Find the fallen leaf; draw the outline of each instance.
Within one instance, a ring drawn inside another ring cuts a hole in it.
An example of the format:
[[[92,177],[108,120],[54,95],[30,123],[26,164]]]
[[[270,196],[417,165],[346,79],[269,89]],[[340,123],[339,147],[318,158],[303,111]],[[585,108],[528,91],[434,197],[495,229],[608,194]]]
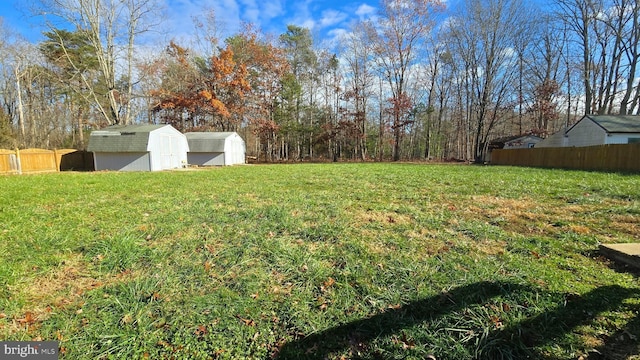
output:
[[[331,277],[330,277],[325,281],[323,283],[325,288],[328,288],[334,285],[337,282]]]
[[[24,315],[24,317],[20,319],[17,319],[18,322],[24,324],[33,324],[36,320],[34,314],[31,312],[27,311]]]
[[[415,346],[415,341],[411,339],[409,339],[404,331],[403,331],[400,338],[399,339],[396,335],[392,340],[393,343],[399,345],[405,350],[409,349],[413,349]]]
[[[394,305],[390,305],[389,304],[388,309],[397,310],[401,308],[402,306],[403,305],[399,304],[399,303]]]
[[[237,315],[235,316],[242,321],[246,326],[255,326],[255,322],[254,321],[250,319],[242,318],[241,316]]]
[[[207,330],[206,326],[202,325],[199,325],[194,332],[196,336],[201,337],[207,334],[208,331]]]
[[[502,323],[501,319],[496,316],[492,316],[491,319],[496,329],[499,329],[503,327],[503,323]]]

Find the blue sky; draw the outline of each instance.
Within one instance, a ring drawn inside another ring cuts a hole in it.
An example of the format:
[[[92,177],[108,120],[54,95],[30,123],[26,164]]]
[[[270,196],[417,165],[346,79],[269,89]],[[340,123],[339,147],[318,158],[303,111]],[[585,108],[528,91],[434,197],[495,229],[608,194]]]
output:
[[[251,22],[266,32],[276,35],[283,33],[289,23],[309,28],[319,39],[330,40],[348,29],[350,22],[374,16],[377,10],[378,0],[334,0],[330,1],[314,0],[211,0],[158,0],[164,4],[165,14],[162,29],[165,33],[164,38],[187,39],[193,32],[192,17],[202,15],[205,9],[214,9],[216,17],[223,28],[222,38],[234,33],[239,29],[242,22]],[[37,18],[31,17],[26,8],[30,2],[22,0],[0,0],[0,13],[6,27],[21,34],[32,42],[40,41],[42,29]]]

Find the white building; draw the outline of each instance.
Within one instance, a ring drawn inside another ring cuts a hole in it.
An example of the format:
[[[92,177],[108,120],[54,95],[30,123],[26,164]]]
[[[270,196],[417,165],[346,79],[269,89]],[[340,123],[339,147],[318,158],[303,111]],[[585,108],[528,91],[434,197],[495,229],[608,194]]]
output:
[[[190,165],[205,166],[219,166],[241,164],[245,164],[246,147],[245,143],[241,136],[235,132],[191,132],[185,134],[189,144],[188,162]]]
[[[619,144],[640,143],[640,116],[634,115],[586,115],[577,122],[567,129],[553,135],[536,145],[536,147],[580,147],[613,144]]]
[[[142,171],[154,171],[181,168],[187,164],[187,154],[190,149],[185,135],[181,133],[170,125],[115,125],[91,133],[87,150],[94,153],[95,170]]]

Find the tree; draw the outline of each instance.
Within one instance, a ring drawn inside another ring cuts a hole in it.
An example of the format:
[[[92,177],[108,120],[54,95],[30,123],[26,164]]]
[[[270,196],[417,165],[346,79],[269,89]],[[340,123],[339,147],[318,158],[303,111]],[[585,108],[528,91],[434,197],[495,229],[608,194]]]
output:
[[[365,160],[367,155],[366,147],[367,111],[368,101],[372,94],[372,88],[374,79],[374,75],[372,69],[372,49],[366,40],[367,39],[366,28],[363,23],[359,22],[354,25],[351,32],[347,36],[342,39],[342,49],[345,60],[348,73],[346,77],[346,90],[343,96],[345,100],[352,103],[352,107],[351,114],[357,130],[356,136],[357,144],[357,155],[361,160]]]
[[[64,30],[55,29],[44,33],[46,39],[39,47],[40,51],[51,66],[51,72],[60,88],[59,92],[66,97],[70,113],[77,121],[78,147],[82,148],[84,144],[84,126],[88,123],[87,119],[89,115],[90,106],[93,102],[95,94],[101,92],[97,89],[104,91],[105,83],[100,71],[95,53],[86,32],[82,31],[71,32]],[[107,105],[101,102],[101,106]]]
[[[247,108],[245,112],[254,133],[258,138],[259,142],[258,146],[261,150],[265,160],[270,161],[276,156],[276,143],[280,127],[276,122],[275,117],[277,102],[282,90],[282,79],[291,69],[283,50],[273,45],[268,39],[264,39],[252,26],[247,25],[241,33],[224,40],[234,54],[234,60],[247,68],[247,79],[251,89],[247,94]]]
[[[244,102],[245,94],[251,89],[247,79],[247,71],[245,66],[236,63],[233,59],[233,52],[230,48],[222,49],[218,55],[211,56],[207,61],[197,57],[191,59],[187,49],[171,42],[167,49],[174,62],[166,67],[161,88],[154,91],[153,95],[159,100],[154,110],[163,114],[164,120],[180,130],[194,129],[198,130],[213,129],[224,131],[236,131],[243,120],[243,115],[246,108]]]
[[[314,102],[317,65],[318,60],[313,48],[313,40],[309,29],[289,24],[285,33],[280,36],[280,41],[290,65],[292,76],[283,85],[289,87],[287,94],[292,97],[284,100],[290,102],[281,111],[288,109],[294,112],[290,114],[286,114],[285,118],[293,117],[294,123],[288,126],[294,138],[297,159],[301,159],[303,155],[303,147],[307,148],[308,156],[312,151],[314,118],[311,114],[316,106]]]
[[[411,99],[407,93],[410,70],[415,63],[419,47],[433,27],[433,14],[442,9],[444,5],[438,0],[419,0],[415,1],[401,0],[383,0],[381,4],[380,21],[377,25],[368,22],[368,30],[376,61],[383,77],[388,84],[391,93],[392,125],[394,136],[393,161],[400,160],[400,143],[404,129],[410,122],[405,113],[408,107],[404,106]]]
[[[493,129],[498,125],[513,104],[509,102],[513,98],[509,92],[513,87],[517,67],[513,49],[518,35],[529,29],[527,12],[523,11],[520,0],[490,0],[476,1],[466,0],[466,7],[455,20],[450,22],[447,30],[450,40],[450,50],[459,60],[461,66],[458,70],[462,77],[460,84],[464,86],[467,116],[469,120],[469,130],[472,134],[473,144],[473,157],[475,162],[482,162],[488,145],[488,141]]]
[[[71,25],[80,31],[85,32],[90,44],[93,48],[98,65],[103,77],[106,88],[106,106],[102,105],[102,94],[93,91],[94,104],[100,111],[107,124],[121,123],[125,124],[129,122],[130,108],[129,102],[133,92],[133,73],[134,49],[136,37],[154,25],[150,22],[161,18],[157,13],[158,5],[156,0],[39,0],[40,6],[38,12],[49,20],[49,26],[53,32],[62,25]],[[118,56],[123,48],[126,55],[124,59],[126,70],[123,77],[127,79],[127,84],[122,88],[118,87],[120,77],[117,70]],[[73,62],[72,57],[67,58],[73,68],[82,66]],[[80,78],[86,83],[88,89],[93,90],[88,79],[83,79],[81,74]]]

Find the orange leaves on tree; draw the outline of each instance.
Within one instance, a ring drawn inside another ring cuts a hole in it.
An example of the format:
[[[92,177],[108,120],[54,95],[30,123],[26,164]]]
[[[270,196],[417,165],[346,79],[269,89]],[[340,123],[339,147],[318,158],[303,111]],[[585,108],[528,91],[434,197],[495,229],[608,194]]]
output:
[[[170,57],[168,65],[162,68],[162,86],[151,93],[157,100],[154,111],[160,113],[164,120],[182,131],[188,128],[213,128],[217,125],[222,125],[222,130],[227,130],[236,127],[243,120],[244,98],[251,88],[247,79],[248,73],[244,65],[236,63],[233,52],[230,48],[222,49],[218,55],[211,56],[208,63],[201,63],[200,60],[191,58],[188,50],[172,42],[167,48],[167,53]]]

